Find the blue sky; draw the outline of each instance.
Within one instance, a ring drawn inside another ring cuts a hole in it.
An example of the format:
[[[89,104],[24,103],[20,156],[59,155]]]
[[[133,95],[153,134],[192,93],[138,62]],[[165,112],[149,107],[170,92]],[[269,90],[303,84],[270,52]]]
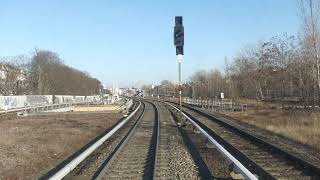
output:
[[[0,0],[0,56],[13,56],[23,54],[29,55],[35,47],[57,52],[67,65],[86,71],[106,84],[117,82],[121,85],[133,85],[139,83],[158,83],[165,78],[177,82],[177,63],[173,41],[174,16],[179,15],[183,16],[185,29],[185,58],[182,68],[184,80],[196,71],[202,69],[224,69],[224,56],[231,58],[244,46],[272,36],[287,33],[291,35],[296,35],[300,28],[300,20],[298,14],[298,1],[294,0],[204,0],[200,1],[190,0],[122,0],[93,0],[89,1],[73,0],[19,0]]]

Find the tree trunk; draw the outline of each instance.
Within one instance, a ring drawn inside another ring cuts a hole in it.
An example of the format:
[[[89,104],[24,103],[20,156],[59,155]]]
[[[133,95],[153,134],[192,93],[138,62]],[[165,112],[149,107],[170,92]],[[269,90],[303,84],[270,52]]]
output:
[[[317,83],[318,99],[318,105],[320,108],[320,67],[318,53],[316,42],[314,42],[314,47],[315,55],[317,70]]]
[[[281,103],[282,109],[284,109],[284,105],[285,101],[284,96],[285,98],[284,93],[284,82],[285,82],[283,78],[281,81]]]
[[[264,100],[264,96],[262,90],[261,85],[259,81],[257,81],[259,92],[262,100]]]
[[[41,95],[42,91],[42,74],[40,64],[38,66],[38,94]]]
[[[300,67],[299,72],[299,95],[302,101],[304,108],[306,108],[306,103],[304,89],[304,85],[302,75],[302,71]]]
[[[312,69],[313,81],[313,108],[315,108],[316,94],[316,81],[314,75],[314,64]]]

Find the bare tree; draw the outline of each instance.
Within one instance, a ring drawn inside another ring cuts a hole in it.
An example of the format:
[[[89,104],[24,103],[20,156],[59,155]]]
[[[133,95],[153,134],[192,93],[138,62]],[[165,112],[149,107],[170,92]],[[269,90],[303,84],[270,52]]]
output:
[[[88,72],[83,72],[65,65],[60,58],[58,54],[50,51],[40,50],[36,49],[29,65],[28,73],[29,85],[30,89],[33,94],[61,94],[84,95],[89,95],[98,94],[101,88],[101,82],[96,79],[91,77]]]
[[[319,43],[320,39],[319,34],[319,25],[320,1],[318,0],[301,0],[300,2],[301,12],[301,16],[303,21],[305,41],[306,42],[305,47],[310,48],[311,50],[311,54],[315,64],[312,66],[317,84],[319,106],[320,104],[320,76],[319,47]]]
[[[20,55],[22,56],[7,57],[3,57],[1,58],[0,67],[0,94],[7,95],[13,94],[14,95],[21,94],[25,91],[26,85],[26,68],[25,66],[27,62],[27,58],[28,57]]]

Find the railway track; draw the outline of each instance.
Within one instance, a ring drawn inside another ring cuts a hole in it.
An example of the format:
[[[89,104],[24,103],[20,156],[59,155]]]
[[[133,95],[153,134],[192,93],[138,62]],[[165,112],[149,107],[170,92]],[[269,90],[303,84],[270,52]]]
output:
[[[90,143],[94,145],[100,142],[99,146],[94,151],[89,145],[78,152],[79,156],[74,156],[63,164],[51,175],[46,176],[42,179],[79,178],[83,177],[93,179],[188,179],[210,179],[218,177],[232,178],[232,174],[241,174],[248,179],[320,179],[318,167],[256,137],[256,136],[222,120],[198,108],[186,105],[182,114],[178,111],[177,104],[170,103],[170,107],[161,102],[149,101],[135,102],[130,116],[122,120],[106,133]],[[177,126],[176,117],[183,119],[185,117],[184,125]],[[212,143],[214,147],[208,147],[208,142]],[[216,166],[217,162],[222,162],[220,166]],[[87,154],[85,158],[80,155]],[[190,131],[190,125],[194,126]],[[176,116],[174,121],[172,115]],[[191,140],[194,144],[190,146]],[[90,155],[86,152],[90,150]]]
[[[206,112],[188,105],[184,105],[184,113],[188,116],[220,143],[240,161],[244,165],[252,172],[257,175],[260,179],[320,179],[320,169],[316,166],[278,147],[260,139],[251,134],[221,120]],[[177,104],[175,104],[176,108]]]
[[[70,176],[78,178],[85,177],[86,179],[90,178],[94,179],[100,171],[100,168],[103,167],[103,163],[105,163],[116,149],[117,149],[119,145],[128,134],[134,125],[135,125],[142,115],[145,109],[144,108],[144,104],[141,104],[140,110],[139,108],[137,112],[118,132],[117,132],[108,140],[106,141],[88,157],[75,168],[69,175]],[[135,103],[132,108],[129,109],[129,113],[133,111],[137,108],[139,103]]]
[[[177,125],[174,117],[169,110],[165,104],[161,103],[157,103],[157,106],[161,114],[160,121],[160,137],[158,150],[157,161],[156,175],[156,179],[204,179],[208,179],[208,174],[205,174],[202,169],[203,164],[200,164],[204,161],[199,162],[194,160],[201,157],[194,157],[190,150],[190,144],[192,144],[191,140],[180,132],[181,128],[177,128]],[[194,151],[198,151],[195,148]]]
[[[106,134],[101,135],[52,170],[39,179],[133,179],[175,179],[179,178],[188,179],[198,179],[198,173],[197,166],[183,141],[178,129],[167,107],[162,103],[151,101],[142,101],[141,106],[136,103],[131,111],[136,113],[132,116],[122,120],[111,129],[107,130]],[[100,146],[93,151],[84,160],[81,154],[89,154],[87,151],[95,144],[112,131],[113,133]],[[128,121],[116,130],[123,121]],[[160,132],[160,126],[162,129]]]
[[[149,102],[144,102],[145,106],[145,110],[142,115],[129,134],[115,151],[110,159],[104,165],[104,166],[95,179],[153,179],[156,175],[156,167],[157,153],[159,137],[159,118],[160,114],[156,106]]]
[[[101,151],[105,147],[113,149],[114,143],[111,142],[117,142],[119,138],[125,133],[126,129],[130,129],[127,126],[134,123],[135,119],[140,116],[138,112],[143,111],[144,106],[139,102],[135,101],[133,105],[129,109],[130,114],[125,118],[123,118],[117,123],[110,128],[106,130],[87,144],[80,149],[75,152],[70,156],[55,167],[50,170],[38,179],[49,179],[53,180],[66,178],[67,179],[71,179],[75,176],[80,176],[78,177],[83,178],[89,179],[87,178],[92,176],[82,172],[86,169],[91,169],[91,165],[96,163],[90,163],[97,159],[101,158],[100,154],[109,154]],[[99,167],[93,166],[95,170]],[[81,175],[84,174],[84,176]]]

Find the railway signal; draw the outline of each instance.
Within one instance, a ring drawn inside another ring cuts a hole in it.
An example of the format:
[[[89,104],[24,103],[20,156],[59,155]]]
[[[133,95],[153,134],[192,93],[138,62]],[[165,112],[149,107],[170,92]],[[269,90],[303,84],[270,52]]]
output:
[[[176,53],[178,61],[178,65],[179,81],[179,97],[180,107],[180,111],[182,111],[182,90],[181,85],[182,87],[181,80],[181,63],[182,65],[184,50],[183,52],[184,42],[184,29],[182,16],[176,16],[175,19],[174,36],[174,44],[176,47]]]
[[[174,44],[176,47],[176,55],[182,54],[181,55],[185,54],[184,53],[183,51],[184,41],[184,29],[182,21],[182,16],[176,16],[175,19],[174,36]]]

